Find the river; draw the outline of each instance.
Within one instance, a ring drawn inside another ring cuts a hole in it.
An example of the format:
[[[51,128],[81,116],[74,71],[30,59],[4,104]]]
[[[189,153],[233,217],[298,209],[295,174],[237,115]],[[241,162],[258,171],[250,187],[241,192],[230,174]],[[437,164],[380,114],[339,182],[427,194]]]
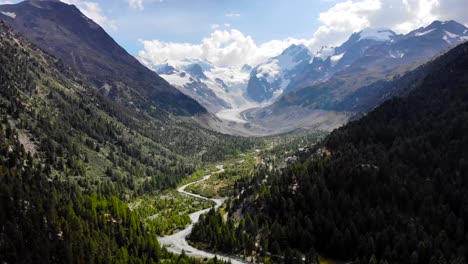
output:
[[[161,245],[166,247],[168,251],[179,254],[181,254],[184,250],[186,255],[193,257],[202,258],[214,258],[216,255],[219,260],[229,261],[234,264],[245,264],[249,262],[243,260],[237,257],[224,255],[215,254],[205,251],[197,249],[191,246],[188,242],[186,238],[191,232],[194,225],[199,221],[200,215],[208,212],[210,208],[191,213],[189,216],[192,222],[192,223],[184,229],[177,232],[171,235],[163,237],[158,237],[158,240]],[[210,200],[215,202],[215,209],[217,209],[224,203],[225,199],[212,199],[195,194],[184,190],[189,186],[201,182],[205,181],[211,177],[214,174],[223,172],[224,170],[223,166],[219,165],[221,166],[217,166],[218,171],[211,174],[205,176],[200,180],[184,185],[178,188],[178,192],[187,195],[206,200]]]

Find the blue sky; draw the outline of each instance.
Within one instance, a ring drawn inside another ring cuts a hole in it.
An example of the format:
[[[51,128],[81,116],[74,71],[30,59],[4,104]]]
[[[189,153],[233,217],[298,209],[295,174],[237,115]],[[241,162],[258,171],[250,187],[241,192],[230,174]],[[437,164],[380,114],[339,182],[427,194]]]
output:
[[[117,30],[109,32],[116,40],[127,48],[131,53],[135,53],[142,47],[138,39],[156,39],[167,42],[180,42],[197,43],[212,32],[214,27],[219,24],[219,29],[235,28],[247,35],[252,36],[255,41],[261,43],[276,39],[284,39],[289,37],[300,38],[311,38],[319,24],[317,18],[320,11],[326,10],[333,5],[333,1],[321,1],[301,0],[295,1],[279,0],[164,0],[143,1],[143,9],[130,8],[128,1],[98,1],[104,14],[115,22]],[[227,28],[224,24],[229,24]]]
[[[389,28],[399,33],[406,33],[421,26],[425,26],[436,20],[455,20],[468,26],[468,12],[465,12],[466,0],[61,0],[75,5],[86,15],[102,26],[113,38],[133,55],[140,57],[150,64],[159,64],[168,59],[178,60],[188,58],[208,60],[220,67],[238,67],[246,64],[255,65],[270,57],[276,56],[291,44],[302,44],[308,47],[312,53],[319,51],[324,46],[335,46],[341,44],[353,33],[369,27],[378,28]],[[0,4],[20,2],[17,0],[0,0]]]

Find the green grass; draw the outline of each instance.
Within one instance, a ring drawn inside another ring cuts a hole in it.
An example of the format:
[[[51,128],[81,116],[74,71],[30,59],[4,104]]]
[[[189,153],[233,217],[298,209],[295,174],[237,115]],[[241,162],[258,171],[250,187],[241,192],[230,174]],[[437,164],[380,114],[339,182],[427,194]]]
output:
[[[248,153],[239,155],[226,161],[221,163],[224,167],[225,171],[220,173],[214,173],[208,180],[188,186],[186,190],[199,194],[206,197],[214,198],[227,197],[232,193],[235,182],[245,177],[251,177],[253,174],[256,154],[250,152]]]
[[[191,223],[189,216],[191,213],[214,206],[214,202],[196,198],[187,195],[181,194],[174,190],[160,192],[154,195],[146,195],[137,199],[136,199],[129,204],[129,208],[140,216],[143,220],[146,227],[154,231],[161,236],[169,235],[184,228]]]

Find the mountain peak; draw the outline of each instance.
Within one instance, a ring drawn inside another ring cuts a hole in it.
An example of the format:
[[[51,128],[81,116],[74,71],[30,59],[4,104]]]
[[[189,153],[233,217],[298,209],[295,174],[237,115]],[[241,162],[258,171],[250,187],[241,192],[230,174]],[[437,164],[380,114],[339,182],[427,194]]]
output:
[[[396,35],[396,33],[389,29],[385,28],[366,28],[358,33],[360,37],[359,41],[364,39],[368,40],[381,41],[390,41],[392,37]]]
[[[438,28],[443,26],[452,25],[461,25],[461,24],[453,20],[445,21],[436,20],[431,23],[431,24],[426,27],[422,27],[422,28],[429,29]]]
[[[38,8],[44,8],[49,9],[53,7],[52,5],[62,5],[69,6],[69,5],[59,0],[26,0],[24,3],[31,5]]]
[[[78,71],[99,91],[124,103],[131,102],[136,105],[147,106],[152,103],[171,113],[182,115],[192,115],[206,112],[206,110],[194,100],[183,94],[155,73],[141,64],[122,47],[96,23],[82,13],[76,6],[67,4],[56,0],[29,0],[17,4],[9,5],[0,5],[0,17],[4,17],[6,12],[16,18],[4,20],[17,32],[25,36],[35,44],[49,53],[62,60],[65,64]],[[99,88],[104,86],[110,88],[104,91]]]
[[[26,1],[31,3],[44,2],[49,2],[64,3],[59,0],[28,0]]]
[[[414,36],[418,37],[425,36],[434,36],[443,37],[446,35],[453,37],[462,37],[467,36],[468,30],[464,25],[453,20],[447,21],[440,21],[436,20],[426,27],[421,27],[415,30],[408,34],[408,36]]]
[[[428,29],[435,28],[441,28],[450,32],[458,34],[463,34],[463,32],[467,29],[464,25],[453,20],[449,20],[451,21],[446,21],[442,22],[438,21],[433,22],[428,28]]]
[[[293,56],[308,48],[305,45],[301,44],[295,45],[297,44],[292,44],[286,49],[282,52],[282,55],[293,55]]]

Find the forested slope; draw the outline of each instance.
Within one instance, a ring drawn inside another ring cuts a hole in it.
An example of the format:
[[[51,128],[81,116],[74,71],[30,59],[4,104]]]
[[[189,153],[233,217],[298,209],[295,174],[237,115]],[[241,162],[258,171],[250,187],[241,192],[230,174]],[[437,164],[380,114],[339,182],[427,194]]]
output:
[[[32,153],[44,154],[43,161],[56,170],[65,171],[76,179],[84,187],[105,185],[106,189],[112,188],[119,192],[137,193],[175,186],[180,180],[190,174],[201,161],[221,160],[225,156],[253,146],[254,140],[237,137],[231,137],[200,128],[195,122],[180,119],[162,111],[149,115],[137,109],[127,108],[94,92],[77,74],[58,60],[44,53],[2,24],[0,29],[1,38],[0,108],[11,125],[21,131],[22,143],[29,146]]]
[[[163,111],[157,120],[135,110],[125,108],[93,92],[79,76],[58,60],[37,48],[0,21],[0,263],[155,263],[167,258],[169,262],[200,263],[196,260],[172,255],[160,249],[155,232],[145,228],[137,215],[131,212],[122,200],[143,193],[172,187],[194,170],[201,160],[215,160],[223,157],[216,152],[210,152],[208,147],[214,146],[216,150],[223,149],[228,153],[252,147],[253,142],[246,139],[225,136],[201,129],[192,123],[173,118]]]
[[[68,180],[60,181],[52,179],[51,173],[53,168],[43,162],[44,160],[26,151],[20,140],[19,131],[11,127],[2,112],[3,117],[0,127],[0,262],[5,263],[158,263],[164,261],[170,263],[201,263],[201,261],[183,256],[176,256],[161,249],[157,239],[157,234],[144,226],[138,216],[129,209],[126,204],[114,196],[106,196],[93,192],[83,192],[80,187]],[[68,172],[58,171],[58,173],[69,176]]]
[[[218,250],[225,250],[226,243],[234,243],[236,252],[260,252],[259,255],[281,262],[286,258],[294,262],[302,262],[301,256],[306,255],[306,262],[316,261],[316,252],[323,256],[362,263],[464,263],[468,258],[468,233],[465,226],[468,222],[468,44],[462,44],[426,66],[427,74],[423,74],[413,91],[405,98],[392,99],[359,120],[352,122],[328,136],[316,150],[297,153],[299,162],[280,170],[270,170],[266,165],[258,171],[256,179],[249,183],[239,184],[241,196],[231,204],[231,213],[241,212],[247,219],[242,221],[250,228],[248,232],[216,220],[215,216],[207,218],[194,228],[192,240],[204,242]],[[211,232],[216,229],[227,230],[221,234],[231,234],[222,237]],[[216,244],[208,242],[217,235]]]

